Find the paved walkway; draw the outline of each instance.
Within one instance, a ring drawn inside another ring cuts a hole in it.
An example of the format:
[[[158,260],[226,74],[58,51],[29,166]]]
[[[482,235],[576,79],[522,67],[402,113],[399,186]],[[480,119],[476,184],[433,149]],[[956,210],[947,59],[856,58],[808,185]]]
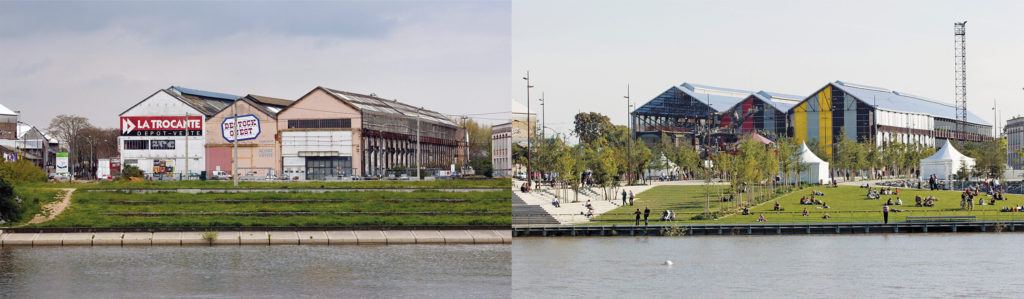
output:
[[[86,233],[5,233],[0,230],[0,247],[75,246],[152,246],[269,245],[383,245],[406,244],[511,244],[511,234],[510,230],[374,230],[357,231],[260,231],[254,232],[222,231],[211,234],[200,232],[108,232]]]
[[[613,200],[605,200],[601,188],[585,188],[579,193],[578,202],[572,203],[561,203],[561,207],[554,207],[551,202],[554,198],[554,191],[548,188],[535,189],[527,194],[519,191],[518,187],[512,190],[517,195],[527,204],[540,206],[549,214],[553,216],[561,225],[585,223],[591,220],[583,215],[587,210],[584,205],[589,199],[593,205],[595,216],[611,211],[621,206],[621,194],[623,190],[632,191],[636,199],[638,194],[655,186],[674,185],[700,185],[705,183],[699,180],[691,180],[687,181],[670,181],[664,182],[652,181],[649,185],[618,187],[608,192],[613,196]],[[515,181],[514,186],[520,186],[524,181]],[[570,191],[568,200],[573,200],[574,194]],[[726,183],[715,182],[716,185]]]

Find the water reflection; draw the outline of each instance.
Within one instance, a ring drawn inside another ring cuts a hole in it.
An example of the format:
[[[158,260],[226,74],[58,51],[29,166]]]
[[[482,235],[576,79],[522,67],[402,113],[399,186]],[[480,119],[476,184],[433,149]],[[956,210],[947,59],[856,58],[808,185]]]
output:
[[[510,297],[510,245],[410,245],[406,246],[311,246],[175,247],[120,248],[116,247],[0,248],[0,297],[36,298],[43,297],[244,297],[248,298],[283,297],[424,297],[452,296],[461,297]]]

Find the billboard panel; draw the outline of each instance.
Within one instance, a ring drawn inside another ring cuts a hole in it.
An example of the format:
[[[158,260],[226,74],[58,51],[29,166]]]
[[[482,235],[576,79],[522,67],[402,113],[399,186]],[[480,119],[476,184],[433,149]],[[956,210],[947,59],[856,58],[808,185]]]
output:
[[[237,119],[238,133],[237,131],[239,141],[249,140],[257,138],[261,132],[260,129],[260,121],[253,113],[248,115],[238,116]],[[236,121],[234,117],[227,117],[222,123],[222,137],[229,142],[233,142],[235,133],[234,128]]]
[[[187,131],[188,136],[202,136],[204,127],[203,116],[188,116],[186,121],[186,116],[120,116],[121,136],[185,136]]]
[[[64,152],[56,153],[55,170],[56,174],[63,175],[68,175],[69,173],[68,153]]]

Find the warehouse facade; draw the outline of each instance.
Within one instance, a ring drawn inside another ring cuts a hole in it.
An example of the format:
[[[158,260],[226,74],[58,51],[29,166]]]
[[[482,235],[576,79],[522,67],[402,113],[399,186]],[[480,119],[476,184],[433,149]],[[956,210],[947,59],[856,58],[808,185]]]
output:
[[[991,126],[979,117],[969,112],[964,132],[958,132],[955,117],[955,109],[953,105],[902,92],[876,87],[837,81],[826,85],[790,109],[788,113],[791,135],[799,141],[816,141],[828,155],[832,154],[831,145],[842,135],[859,142],[874,142],[878,147],[893,142],[936,146],[936,139],[955,139],[973,141],[984,141],[990,139],[986,134],[991,131]]]
[[[421,164],[424,168],[445,169],[465,163],[468,151],[468,136],[465,129],[440,113],[381,98],[373,94],[367,95],[318,87],[295,101],[255,95],[239,96],[172,86],[158,91],[131,107],[120,115],[121,135],[118,141],[123,165],[136,165],[148,176],[181,179],[191,173],[193,177],[203,171],[224,171],[243,178],[255,179],[283,177],[298,180],[328,180],[356,176],[386,176],[390,171],[416,167],[417,136],[420,144]],[[234,138],[238,140],[238,155],[234,155]],[[237,157],[238,169],[234,169],[232,157]]]
[[[237,96],[171,86],[170,88],[162,89],[152,94],[120,114],[120,125],[121,133],[118,142],[121,162],[123,166],[134,165],[146,174],[158,178],[163,177],[177,179],[185,177],[190,173],[197,174],[205,169],[206,120],[224,108],[233,103]]]
[[[277,134],[277,113],[293,101],[249,94],[237,100],[206,120],[206,126],[210,132],[206,137],[206,169],[211,171],[218,170],[246,177],[260,178],[264,177],[277,178],[282,172],[280,144]],[[233,170],[234,145],[232,141],[236,139],[237,133],[237,170]],[[238,131],[233,130],[236,126],[236,114]]]

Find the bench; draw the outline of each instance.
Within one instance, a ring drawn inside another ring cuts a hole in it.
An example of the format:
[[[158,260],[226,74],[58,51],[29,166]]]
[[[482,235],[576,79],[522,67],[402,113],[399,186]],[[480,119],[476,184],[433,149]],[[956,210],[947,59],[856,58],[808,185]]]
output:
[[[960,222],[975,221],[976,217],[974,216],[908,216],[906,218],[906,222]]]

